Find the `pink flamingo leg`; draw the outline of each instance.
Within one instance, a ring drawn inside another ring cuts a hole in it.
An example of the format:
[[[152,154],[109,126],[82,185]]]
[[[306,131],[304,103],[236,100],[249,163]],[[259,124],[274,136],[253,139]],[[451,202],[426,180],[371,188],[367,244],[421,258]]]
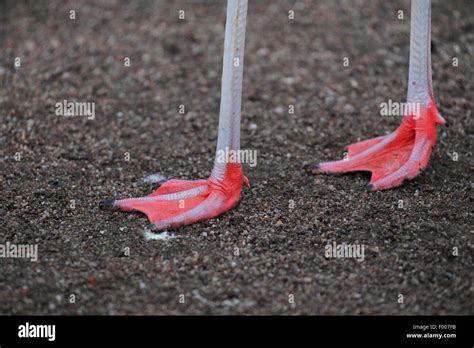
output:
[[[410,50],[409,83],[407,100],[410,104],[419,106],[419,114],[411,114],[405,115],[399,128],[389,135],[363,141],[348,146],[348,159],[304,166],[309,173],[341,173],[359,171],[368,171],[372,173],[369,189],[390,189],[401,185],[404,181],[416,177],[428,164],[433,149],[436,143],[436,124],[446,125],[445,121],[438,112],[432,91],[431,70],[431,56],[430,52],[431,38],[430,34],[431,10],[430,0],[412,0],[411,11],[411,33]]]
[[[159,230],[180,226],[215,217],[234,207],[239,201],[242,187],[244,183],[248,185],[248,180],[243,174],[241,163],[234,162],[229,158],[216,155],[213,171],[207,180],[170,180],[161,185],[156,191],[149,195],[144,197],[102,201],[99,206],[115,208],[125,211],[139,211],[146,214],[151,224],[149,228]],[[247,0],[228,0],[225,39],[224,59],[221,92],[221,100],[217,152],[229,154],[240,149],[240,126],[242,85],[247,7]]]

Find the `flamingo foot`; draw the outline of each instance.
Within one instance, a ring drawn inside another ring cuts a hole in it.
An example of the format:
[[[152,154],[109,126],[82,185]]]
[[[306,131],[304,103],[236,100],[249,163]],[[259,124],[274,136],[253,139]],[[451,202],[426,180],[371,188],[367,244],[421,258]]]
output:
[[[219,181],[211,177],[207,180],[180,180],[172,179],[164,183],[153,193],[144,197],[102,201],[99,206],[114,208],[124,211],[139,211],[146,214],[151,224],[148,228],[152,230],[162,230],[173,227],[177,227],[216,217],[235,206],[240,198],[241,188],[244,183],[249,185],[248,180],[244,175],[240,164],[233,163],[228,165],[223,179]]]
[[[432,99],[427,107],[421,107],[420,114],[405,116],[399,128],[391,134],[355,143],[347,147],[348,157],[343,160],[328,162],[324,162],[314,165],[308,165],[304,167],[308,172],[316,174],[321,173],[341,173],[359,171],[368,171],[373,173],[368,188],[374,190],[395,188],[401,185],[406,180],[412,179],[418,175],[420,171],[427,167],[431,154],[436,142],[436,124],[446,125],[445,121],[438,112],[435,102]]]

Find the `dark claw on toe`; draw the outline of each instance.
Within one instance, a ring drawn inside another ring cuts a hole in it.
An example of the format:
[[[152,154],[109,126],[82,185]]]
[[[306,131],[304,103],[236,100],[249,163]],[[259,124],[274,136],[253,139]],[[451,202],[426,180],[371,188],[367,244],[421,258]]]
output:
[[[99,202],[99,207],[102,208],[113,208],[114,206],[115,200],[113,199],[107,199],[109,200],[104,200]]]
[[[303,169],[308,173],[312,173],[313,170],[318,169],[320,168],[319,164],[307,164],[303,166]]]

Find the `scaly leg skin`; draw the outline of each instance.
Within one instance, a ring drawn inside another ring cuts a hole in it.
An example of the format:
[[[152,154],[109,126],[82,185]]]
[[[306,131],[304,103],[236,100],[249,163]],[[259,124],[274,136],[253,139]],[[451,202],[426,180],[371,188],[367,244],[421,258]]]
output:
[[[224,59],[221,90],[221,98],[217,152],[212,173],[208,180],[170,180],[161,185],[155,192],[145,197],[102,201],[99,206],[116,208],[125,211],[139,211],[146,214],[151,224],[148,229],[155,230],[163,230],[213,218],[229,210],[238,203],[243,184],[249,184],[247,178],[243,175],[242,164],[233,162],[231,158],[222,158],[222,153],[228,154],[240,150],[240,124],[242,85],[247,7],[247,0],[228,0],[224,50]]]
[[[413,179],[427,166],[433,149],[436,143],[436,124],[446,125],[445,121],[438,112],[432,91],[431,72],[430,35],[431,5],[429,0],[412,0],[411,11],[412,15],[411,25],[409,83],[407,100],[410,104],[419,106],[419,114],[405,115],[399,128],[394,132],[388,135],[359,142],[348,146],[348,156],[344,160],[328,162],[304,166],[307,171],[313,173],[339,173],[359,171],[368,171],[372,173],[369,189],[388,189],[400,186],[406,180]]]

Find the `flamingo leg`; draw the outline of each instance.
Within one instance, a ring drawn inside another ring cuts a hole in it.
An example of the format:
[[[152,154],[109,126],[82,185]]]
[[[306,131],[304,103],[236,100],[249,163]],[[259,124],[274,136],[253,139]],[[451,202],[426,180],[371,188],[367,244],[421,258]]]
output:
[[[227,9],[221,91],[221,97],[218,139],[214,167],[210,176],[207,180],[170,180],[161,185],[156,191],[145,197],[101,201],[100,206],[119,209],[123,211],[139,211],[146,214],[151,224],[149,228],[153,230],[162,230],[172,227],[176,227],[215,217],[225,212],[235,206],[239,200],[242,187],[244,183],[248,185],[248,180],[243,174],[242,166],[229,158],[228,154],[240,150],[240,133],[241,103],[247,6],[247,0],[228,0]],[[223,152],[227,157],[222,157]]]
[[[344,160],[325,162],[304,166],[307,171],[314,174],[323,173],[341,173],[359,171],[367,171],[372,173],[369,189],[389,189],[399,186],[406,180],[413,179],[427,166],[433,149],[436,143],[436,124],[446,125],[445,121],[438,112],[434,98],[432,86],[431,73],[431,0],[412,0],[411,7],[410,57],[409,68],[409,79],[407,97],[407,102],[415,107],[418,112],[403,115],[403,119],[399,128],[389,135],[363,141],[348,146],[348,157]]]

